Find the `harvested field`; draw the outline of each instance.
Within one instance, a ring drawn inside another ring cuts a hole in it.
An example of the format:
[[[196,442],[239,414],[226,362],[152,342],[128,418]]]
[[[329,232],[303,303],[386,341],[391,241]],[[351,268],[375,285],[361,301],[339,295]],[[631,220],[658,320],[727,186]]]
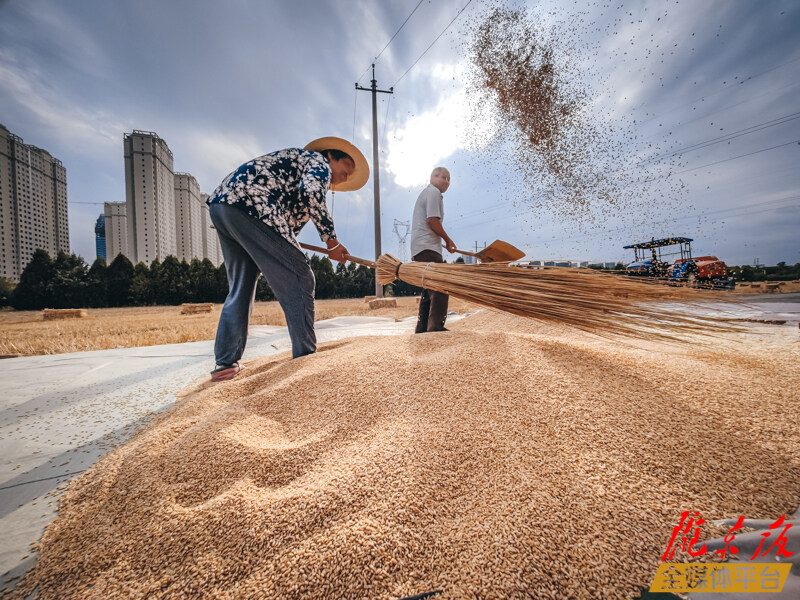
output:
[[[734,291],[741,294],[776,293],[793,293],[800,292],[800,281],[783,281],[781,282],[761,282],[751,283],[743,282],[737,283]]]
[[[484,312],[453,324],[450,332],[414,336],[357,338],[323,344],[319,353],[292,361],[286,353],[250,362],[240,377],[223,384],[200,383],[129,442],[109,454],[71,484],[61,499],[60,515],[44,534],[35,571],[16,589],[18,599],[37,585],[39,600],[90,598],[395,598],[443,589],[442,598],[630,598],[650,583],[681,511],[698,510],[706,520],[702,540],[721,535],[710,520],[742,516],[772,518],[795,511],[800,501],[800,372],[795,330],[756,328],[758,335],[717,340],[713,346],[611,342],[513,316]]]
[[[0,312],[0,355],[41,355],[124,347],[135,347],[209,340],[214,338],[221,308],[218,303],[209,314],[181,315],[181,306],[142,307],[101,309],[90,309],[87,316],[79,320],[43,321],[41,311]],[[402,318],[417,314],[418,308],[414,297],[397,298],[397,308],[372,309],[361,298],[316,301],[316,321],[341,316],[370,316]],[[283,313],[277,302],[257,302],[251,320],[252,325],[286,325]],[[452,299],[449,310],[463,313],[474,311],[477,307],[468,303]]]

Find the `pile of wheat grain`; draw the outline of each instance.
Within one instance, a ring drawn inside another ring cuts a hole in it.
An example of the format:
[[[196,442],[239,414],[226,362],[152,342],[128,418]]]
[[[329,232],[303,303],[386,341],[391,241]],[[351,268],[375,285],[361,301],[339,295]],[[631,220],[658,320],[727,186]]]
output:
[[[73,483],[61,499],[60,515],[43,535],[37,567],[16,591],[19,598],[38,585],[39,600],[83,598],[397,598],[442,589],[441,598],[628,598],[649,585],[681,510],[698,510],[708,520],[742,515],[772,518],[795,510],[800,499],[800,430],[798,348],[791,336],[755,337],[699,349],[644,343],[626,345],[590,338],[573,330],[512,316],[482,313],[454,324],[450,332],[412,336],[359,338],[324,344],[317,354],[294,360],[283,354],[251,362],[238,378],[220,385],[200,384],[139,435],[107,456]],[[721,533],[705,525],[704,538]]]

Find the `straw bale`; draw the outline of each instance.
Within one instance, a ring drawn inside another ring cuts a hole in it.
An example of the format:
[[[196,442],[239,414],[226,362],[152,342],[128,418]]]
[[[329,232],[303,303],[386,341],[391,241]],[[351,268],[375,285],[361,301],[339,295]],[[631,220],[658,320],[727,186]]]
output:
[[[318,353],[292,360],[287,352],[250,362],[239,377],[223,384],[200,383],[129,442],[113,451],[73,482],[61,498],[59,517],[45,530],[35,570],[17,587],[16,599],[38,588],[38,600],[93,598],[327,598],[388,600],[441,589],[443,600],[528,598],[627,599],[649,585],[682,510],[698,510],[705,519],[701,540],[722,534],[710,521],[742,515],[775,519],[800,503],[800,397],[800,360],[774,361],[776,355],[798,357],[795,336],[774,327],[765,339],[730,335],[709,349],[644,342],[621,344],[587,336],[570,327],[485,311],[451,325],[449,332],[393,337],[363,337],[322,344]]]
[[[88,313],[86,309],[43,309],[43,320],[52,320],[65,319],[82,318],[87,317]]]
[[[396,300],[393,298],[382,298],[378,299],[370,300],[368,304],[369,304],[370,309],[391,308],[396,308],[397,304]]]
[[[182,303],[181,306],[181,314],[190,314],[188,315],[197,314],[208,313],[212,312],[214,307],[213,303]]]
[[[369,302],[376,299],[376,296],[374,295],[370,295],[372,296],[365,296],[364,299],[365,302]]]

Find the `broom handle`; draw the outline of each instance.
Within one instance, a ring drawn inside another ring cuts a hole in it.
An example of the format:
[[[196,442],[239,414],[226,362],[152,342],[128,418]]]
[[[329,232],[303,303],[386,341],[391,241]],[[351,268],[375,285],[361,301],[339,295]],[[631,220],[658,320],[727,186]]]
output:
[[[480,258],[480,256],[476,253],[468,251],[461,250],[457,248],[453,251],[461,254],[475,257]],[[444,245],[441,247],[446,248]]]
[[[376,268],[376,263],[365,259],[346,254],[347,260],[368,267],[372,268]],[[327,255],[329,255],[329,249],[304,243],[300,243],[300,246],[308,250],[309,250]]]

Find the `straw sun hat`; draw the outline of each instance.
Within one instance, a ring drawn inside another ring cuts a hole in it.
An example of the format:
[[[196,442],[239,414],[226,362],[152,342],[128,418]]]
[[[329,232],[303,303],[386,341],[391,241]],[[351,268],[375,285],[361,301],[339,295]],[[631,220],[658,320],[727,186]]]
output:
[[[339,150],[349,155],[353,160],[355,164],[355,170],[344,183],[330,187],[334,191],[354,191],[359,189],[365,185],[369,178],[369,166],[363,154],[351,143],[341,138],[335,137],[324,137],[312,141],[306,145],[304,149],[318,152],[331,149]]]

